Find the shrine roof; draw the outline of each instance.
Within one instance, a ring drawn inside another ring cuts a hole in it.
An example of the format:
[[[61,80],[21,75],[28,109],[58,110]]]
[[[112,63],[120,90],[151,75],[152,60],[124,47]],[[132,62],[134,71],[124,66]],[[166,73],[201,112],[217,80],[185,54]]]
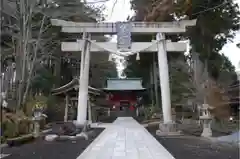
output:
[[[51,92],[53,95],[58,95],[67,93],[73,91],[77,91],[79,87],[79,83],[78,79],[74,78],[76,79],[74,79],[68,83],[58,88],[53,89]],[[89,86],[88,89],[89,94],[100,95],[101,91],[101,90],[94,88]]]
[[[147,89],[142,87],[142,82],[141,78],[128,78],[124,79],[114,78],[110,78],[108,79],[107,80],[107,87],[105,88],[103,88],[103,90],[108,91],[126,91],[130,90],[137,91],[143,90]]]

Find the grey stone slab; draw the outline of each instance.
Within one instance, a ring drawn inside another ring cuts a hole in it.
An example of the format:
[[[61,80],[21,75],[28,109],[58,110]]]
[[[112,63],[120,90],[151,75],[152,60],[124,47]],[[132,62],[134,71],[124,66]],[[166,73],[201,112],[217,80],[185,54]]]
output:
[[[4,159],[2,158],[9,156],[9,154],[0,154],[0,159]]]

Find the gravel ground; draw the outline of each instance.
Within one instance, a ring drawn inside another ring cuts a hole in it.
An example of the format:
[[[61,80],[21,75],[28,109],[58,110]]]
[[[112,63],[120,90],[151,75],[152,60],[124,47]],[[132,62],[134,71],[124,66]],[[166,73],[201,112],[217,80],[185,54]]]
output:
[[[9,155],[3,158],[6,159],[76,159],[91,143],[103,130],[103,129],[98,128],[100,129],[94,129],[95,133],[89,140],[79,139],[78,139],[74,141],[60,141],[48,142],[42,139],[35,140],[34,142],[27,143],[18,147],[15,147],[1,148],[0,153],[0,159],[1,159],[1,154],[7,155]],[[52,131],[45,134],[54,134],[59,131],[60,125],[62,125],[62,121],[58,123],[52,123],[51,126]],[[100,118],[101,122],[112,122],[117,118],[115,117],[102,117],[104,118]]]
[[[152,126],[147,128],[150,133],[171,153],[176,159],[214,159],[212,158],[219,159],[239,159],[239,147],[235,145],[235,146],[229,144],[225,144],[215,143],[203,138],[192,136],[171,137],[159,137],[154,134],[156,134],[157,126]]]
[[[95,129],[95,134],[92,138],[88,140],[80,139],[73,141],[62,141],[48,142],[44,140],[40,139],[32,143],[25,144],[21,146],[17,147],[7,148],[3,148],[1,153],[6,154],[11,154],[3,159],[76,159],[87,147],[103,130],[104,129]]]
[[[212,159],[213,157],[217,157],[217,159],[239,159],[239,147],[231,145],[224,144],[214,143],[208,140],[198,137],[191,136],[173,137],[163,138],[165,137],[159,137],[155,135],[158,125],[148,127],[148,131],[173,155],[177,159]],[[21,146],[17,147],[7,148],[2,149],[1,153],[6,154],[11,154],[3,159],[76,159],[87,147],[104,129],[95,129],[95,134],[90,140],[79,139],[75,141],[64,141],[48,142],[40,139],[32,143],[25,144]],[[101,120],[103,122],[111,122],[115,120],[115,118],[106,118]]]

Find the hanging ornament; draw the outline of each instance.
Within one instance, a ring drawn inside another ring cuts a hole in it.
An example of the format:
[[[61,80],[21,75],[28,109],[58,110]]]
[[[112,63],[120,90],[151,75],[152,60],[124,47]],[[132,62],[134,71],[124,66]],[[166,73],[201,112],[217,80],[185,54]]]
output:
[[[109,61],[113,61],[113,59],[112,54],[109,54],[108,62]]]
[[[141,54],[137,53],[136,60],[140,60],[140,55]]]

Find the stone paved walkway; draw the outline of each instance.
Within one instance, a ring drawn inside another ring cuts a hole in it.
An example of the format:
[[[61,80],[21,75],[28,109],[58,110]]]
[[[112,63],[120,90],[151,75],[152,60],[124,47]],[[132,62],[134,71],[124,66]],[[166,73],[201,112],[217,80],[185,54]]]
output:
[[[141,125],[131,117],[119,117],[114,121],[112,125],[107,127],[91,144],[77,159],[161,159],[175,159],[155,138]]]
[[[1,154],[0,152],[0,159],[4,159],[2,158],[9,156],[9,154]]]

